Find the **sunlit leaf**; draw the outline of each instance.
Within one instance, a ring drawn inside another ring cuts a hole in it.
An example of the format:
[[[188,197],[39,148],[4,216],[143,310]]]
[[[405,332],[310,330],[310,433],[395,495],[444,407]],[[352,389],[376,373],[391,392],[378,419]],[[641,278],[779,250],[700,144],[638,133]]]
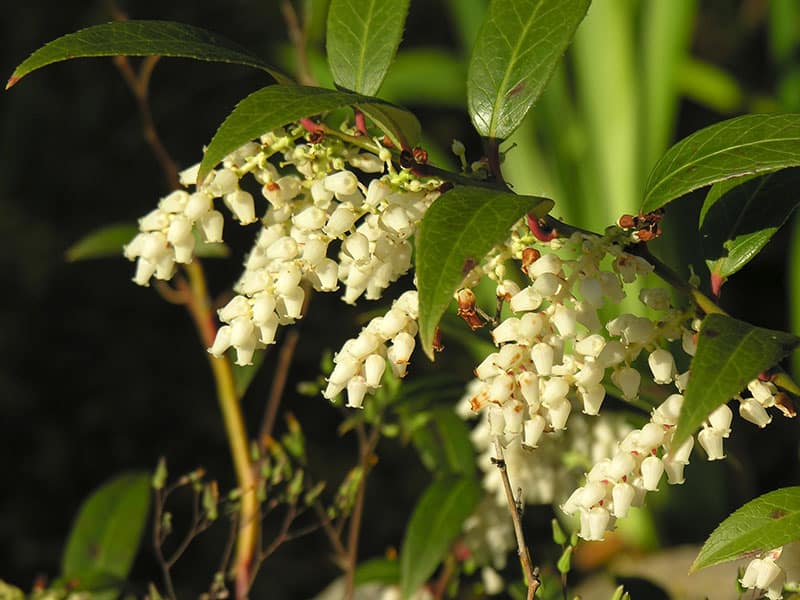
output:
[[[124,580],[130,571],[144,530],[149,509],[151,475],[147,473],[132,473],[119,476],[103,485],[83,502],[68,538],[62,561],[62,576],[100,587],[99,581]]]
[[[187,58],[215,62],[233,63],[256,68],[267,72],[279,83],[291,83],[291,79],[243,47],[217,34],[187,24],[164,21],[143,21],[131,20],[96,25],[61,37],[41,47],[15,69],[8,82],[7,89],[33,71],[53,63],[75,58],[125,55],[132,56],[144,56],[155,55]]]
[[[699,336],[697,350],[690,367],[691,371],[678,424],[672,443],[678,445],[696,430],[713,410],[730,400],[761,372],[774,366],[800,344],[800,338],[784,332],[760,328],[724,315],[710,314],[704,319]]]
[[[408,7],[408,0],[331,0],[328,14],[326,48],[330,67],[337,85],[344,89],[372,96],[378,91],[400,43]]]
[[[714,183],[747,175],[769,172],[800,165],[800,114],[769,114],[765,115],[748,115],[724,121],[701,130],[676,143],[655,165],[648,178],[641,212],[651,212],[694,190]]]
[[[496,245],[509,237],[511,226],[525,214],[544,215],[553,207],[553,202],[545,198],[518,195],[484,188],[463,186],[454,188],[437,199],[426,213],[417,234],[416,269],[420,308],[419,321],[422,347],[428,356],[433,360],[433,338],[438,322],[465,276]]]
[[[692,572],[730,560],[751,558],[760,553],[771,550],[800,539],[800,487],[790,487],[772,491],[749,502],[730,515],[714,530],[706,541],[691,568]]]
[[[704,253],[711,270],[723,277],[728,277],[742,268],[759,253],[772,237],[787,221],[800,202],[800,168],[791,168],[761,176],[748,176],[715,184],[708,193],[700,215],[701,233],[703,240]]]
[[[378,99],[352,93],[313,87],[273,85],[254,92],[242,100],[220,126],[208,146],[201,163],[197,180],[203,180],[210,170],[228,154],[265,133],[299,119],[347,106],[359,106],[365,113],[372,108],[381,120],[377,123],[389,137],[402,138],[413,138],[419,132],[419,124],[413,116],[405,110]],[[403,128],[411,129],[407,133]]]
[[[425,583],[445,556],[449,547],[461,530],[463,522],[473,511],[481,495],[481,487],[473,477],[439,479],[433,482],[421,497],[415,508],[407,527],[400,553],[401,577],[401,586],[403,598],[407,598]]]
[[[493,138],[505,138],[520,125],[525,115],[541,93],[570,42],[580,22],[586,13],[591,0],[493,0],[477,37],[469,65],[467,82],[468,106],[473,125],[482,136]]]

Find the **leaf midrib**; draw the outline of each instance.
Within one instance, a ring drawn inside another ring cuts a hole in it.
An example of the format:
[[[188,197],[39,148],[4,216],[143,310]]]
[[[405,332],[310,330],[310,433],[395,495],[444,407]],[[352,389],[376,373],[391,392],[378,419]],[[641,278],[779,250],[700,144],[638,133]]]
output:
[[[645,197],[644,203],[646,206],[649,200],[664,183],[690,167],[696,165],[701,161],[705,160],[726,152],[758,145],[764,145],[778,142],[789,141],[793,141],[800,142],[800,137],[791,137],[787,138],[772,138],[768,140],[758,140],[753,142],[738,144],[733,146],[729,146],[711,153],[703,155],[685,164],[681,167],[669,173],[660,179],[650,190]],[[763,168],[763,171],[772,170],[779,168],[772,164]],[[744,174],[763,172],[757,169],[748,169]],[[737,175],[729,175],[726,179],[734,178]],[[798,162],[796,158],[794,162]]]
[[[506,94],[505,90],[511,73],[514,68],[523,41],[526,37],[529,29],[532,25],[540,10],[543,4],[540,1],[532,14],[530,18],[524,26],[521,34],[513,50],[509,64],[496,94],[489,130],[489,137],[494,138],[500,116],[501,100]]]

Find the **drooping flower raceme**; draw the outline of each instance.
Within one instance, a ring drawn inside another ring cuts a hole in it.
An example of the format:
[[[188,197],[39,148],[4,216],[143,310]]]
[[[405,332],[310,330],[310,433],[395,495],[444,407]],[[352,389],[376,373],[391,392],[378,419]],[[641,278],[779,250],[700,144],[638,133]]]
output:
[[[617,305],[626,295],[625,286],[653,269],[645,260],[627,252],[615,239],[575,234],[567,240],[555,240],[546,253],[532,252],[524,235],[511,240],[506,254],[521,259],[529,282],[525,287],[504,279],[505,273],[500,260],[483,266],[483,272],[497,281],[499,297],[507,300],[512,313],[491,331],[498,349],[478,364],[468,401],[472,411],[486,413],[481,452],[491,454],[489,440],[499,439],[504,446],[505,461],[537,463],[539,451],[524,455],[523,448],[535,449],[552,435],[575,426],[574,408],[579,407],[588,418],[599,414],[609,386],[616,388],[621,399],[637,401],[643,380],[676,388],[652,411],[649,423],[616,439],[607,455],[587,469],[585,483],[573,491],[562,505],[563,512],[580,516],[580,537],[597,541],[633,506],[641,505],[647,492],[657,490],[666,475],[667,484],[682,484],[694,441],[691,437],[679,445],[672,442],[689,373],[679,373],[669,344],[679,341],[686,354],[694,355],[699,321],[691,321],[691,314],[672,307],[665,289],[642,289],[639,300],[659,316],[655,319],[623,312],[603,324],[599,311],[607,305]],[[722,405],[709,416],[697,438],[710,460],[724,458],[722,439],[729,437],[732,413],[728,405]],[[737,396],[742,417],[764,427],[770,420],[764,409],[774,404],[775,387],[757,380],[749,384],[750,397]],[[515,483],[536,497],[541,477],[527,478],[520,469]],[[484,485],[494,493],[501,491],[488,470]]]
[[[308,289],[329,292],[343,287],[343,300],[353,305],[359,298],[378,299],[386,287],[410,269],[412,248],[409,241],[429,204],[438,196],[439,180],[418,178],[409,171],[394,171],[389,152],[376,143],[377,153],[370,153],[330,135],[311,143],[300,126],[272,132],[234,152],[191,193],[179,189],[162,200],[156,210],[139,220],[141,233],[124,249],[127,258],[138,261],[134,282],[147,286],[151,277],[170,279],[176,264],[191,262],[195,245],[194,230],[199,230],[206,242],[222,241],[223,215],[213,207],[219,198],[242,226],[260,220],[261,226],[254,246],[245,260],[245,270],[233,289],[237,294],[218,313],[223,323],[209,352],[218,357],[232,346],[237,352],[237,364],[250,364],[256,349],[274,342],[277,328],[301,317]],[[254,195],[242,188],[249,174],[260,188],[266,210],[259,209]],[[198,173],[196,167],[182,174],[186,184]],[[280,155],[282,159],[277,167],[268,159]]]

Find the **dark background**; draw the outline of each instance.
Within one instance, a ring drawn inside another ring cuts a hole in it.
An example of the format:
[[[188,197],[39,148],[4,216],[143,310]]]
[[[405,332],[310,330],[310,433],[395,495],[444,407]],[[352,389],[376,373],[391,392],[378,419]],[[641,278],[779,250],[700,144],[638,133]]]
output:
[[[57,576],[63,542],[82,498],[107,478],[126,469],[150,469],[163,454],[175,475],[201,466],[226,489],[233,487],[229,457],[204,352],[184,311],[129,281],[134,267],[121,258],[70,264],[63,259],[65,249],[87,232],[109,222],[131,222],[151,209],[165,191],[162,174],[143,139],[135,102],[109,59],[88,59],[54,65],[31,75],[0,97],[0,489],[0,577],[27,589],[37,575]],[[766,436],[742,429],[729,450],[735,459],[677,492],[678,498],[668,513],[666,542],[701,541],[719,519],[758,492],[797,482],[797,424],[778,418]],[[267,83],[262,73],[243,68],[165,58],[157,68],[151,84],[152,109],[164,143],[182,167],[196,162],[216,127],[240,98]],[[303,329],[285,404],[300,417],[318,477],[337,481],[356,458],[353,443],[336,435],[339,416],[323,399],[297,396],[293,383],[318,376],[320,347],[335,348],[357,328],[358,311],[333,298],[316,297]],[[702,2],[694,53],[729,69],[749,91],[772,93],[776,72],[766,59],[763,2]],[[380,462],[369,484],[361,556],[375,556],[400,543],[404,524],[427,476],[413,452],[395,442],[379,447]],[[276,2],[130,2],[120,6],[132,17],[177,20],[214,30],[270,57],[287,38]],[[35,48],[65,33],[109,19],[104,3],[35,1],[6,4],[0,24],[0,74],[7,74]],[[729,307],[760,325],[786,329],[784,278],[787,235],[784,231],[744,274],[725,289]],[[309,598],[338,574],[321,535],[287,545],[266,565],[261,584],[271,598]],[[219,557],[226,532],[219,527],[198,540],[175,572],[185,594],[202,590]],[[455,44],[441,2],[414,2],[404,43]],[[465,112],[420,109],[422,124],[433,123],[446,148],[452,136],[466,141],[473,152],[478,147]],[[229,237],[237,258],[207,264],[213,290],[229,286],[248,242],[247,233]],[[250,424],[259,422],[272,372],[270,355],[243,402]],[[687,102],[680,108],[680,136],[724,117]],[[138,558],[133,578],[141,584],[158,577],[148,548]],[[704,507],[699,527],[681,508],[699,497]],[[454,360],[453,368],[468,376],[467,362]]]

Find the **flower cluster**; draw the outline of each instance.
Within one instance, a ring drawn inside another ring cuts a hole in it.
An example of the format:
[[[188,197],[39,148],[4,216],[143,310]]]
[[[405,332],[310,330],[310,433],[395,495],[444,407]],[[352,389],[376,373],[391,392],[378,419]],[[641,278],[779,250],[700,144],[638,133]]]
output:
[[[625,312],[602,324],[599,311],[607,304],[618,305],[626,295],[625,287],[653,269],[645,260],[627,252],[611,236],[604,238],[575,234],[570,239],[551,242],[551,251],[543,255],[527,246],[525,237],[512,240],[508,254],[520,258],[530,283],[523,287],[505,279],[499,259],[482,271],[498,281],[497,296],[507,302],[513,314],[493,328],[492,337],[499,349],[485,358],[475,369],[476,378],[468,401],[472,412],[486,412],[484,438],[502,441],[506,463],[537,463],[540,457],[526,458],[523,448],[536,448],[550,437],[544,434],[562,431],[582,422],[571,416],[576,403],[588,417],[598,415],[608,388],[616,388],[621,399],[637,401],[644,376],[659,386],[672,385],[677,389],[652,411],[650,422],[615,439],[604,458],[594,460],[583,485],[573,491],[561,507],[566,514],[579,514],[581,538],[598,541],[633,506],[642,505],[646,492],[657,490],[665,472],[668,484],[683,484],[683,474],[695,440],[690,437],[678,445],[672,441],[690,372],[680,373],[668,344],[680,342],[685,354],[694,356],[699,322],[689,314],[672,306],[666,289],[640,289],[639,300],[658,317],[654,319]],[[710,460],[723,458],[723,439],[729,436],[733,412],[724,404],[710,414],[697,438]],[[748,386],[750,397],[737,396],[741,416],[762,427],[771,420],[765,409],[775,404],[775,386],[755,379]],[[538,488],[551,486],[542,473],[528,479],[522,469],[509,476],[528,493],[553,498]],[[484,486],[498,494],[503,492],[488,474]],[[461,303],[468,302],[468,289],[457,294]],[[481,449],[491,455],[490,445],[485,439]]]
[[[233,346],[237,353],[237,364],[250,364],[256,349],[274,342],[277,327],[300,319],[307,290],[336,291],[342,283],[344,301],[353,305],[362,295],[369,299],[378,299],[386,287],[410,269],[412,248],[409,241],[429,204],[438,196],[439,180],[418,178],[409,171],[394,171],[390,152],[375,141],[375,154],[334,136],[315,137],[298,126],[266,134],[257,142],[248,143],[226,158],[221,168],[211,173],[192,193],[178,189],[162,200],[156,210],[139,220],[141,233],[125,248],[125,257],[138,262],[134,282],[147,286],[151,277],[170,279],[177,263],[191,263],[195,246],[194,228],[201,229],[205,243],[222,241],[223,215],[213,207],[219,197],[240,224],[262,223],[256,242],[245,261],[245,270],[233,290],[238,294],[218,312],[223,325],[209,351],[217,357]],[[253,194],[241,188],[248,174],[259,187],[266,209],[262,218]],[[197,176],[197,166],[182,173],[182,182],[187,185]],[[279,168],[269,160],[280,155]]]
[[[418,304],[417,292],[413,290],[402,293],[386,314],[372,319],[362,330],[357,337],[347,340],[334,358],[335,367],[328,378],[328,384],[322,395],[332,401],[343,389],[347,391],[347,407],[360,408],[367,393],[374,392],[379,386],[388,360],[393,373],[397,377],[404,377],[410,357],[415,347],[415,336],[417,332]]]

